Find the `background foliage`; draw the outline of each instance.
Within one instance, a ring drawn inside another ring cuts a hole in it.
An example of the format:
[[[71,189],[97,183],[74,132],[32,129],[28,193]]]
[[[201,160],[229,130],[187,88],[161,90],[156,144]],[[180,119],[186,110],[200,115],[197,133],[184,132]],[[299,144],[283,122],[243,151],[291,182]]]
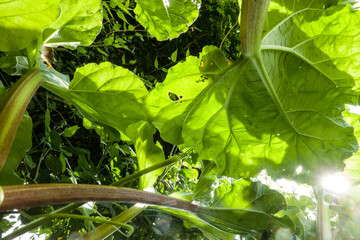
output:
[[[15,139],[16,148],[10,156],[12,165],[6,165],[0,176],[0,184],[43,183],[81,183],[109,185],[153,164],[182,153],[178,145],[183,143],[173,125],[165,123],[181,106],[172,104],[195,97],[215,79],[224,84],[231,77],[221,75],[222,71],[236,63],[241,51],[238,0],[204,0],[199,11],[193,6],[180,13],[187,13],[187,19],[179,19],[180,24],[195,23],[174,29],[166,28],[176,23],[159,21],[167,14],[177,14],[177,9],[163,9],[157,1],[110,0],[102,2],[102,13],[94,2],[83,9],[78,6],[67,10],[52,27],[45,30],[45,38],[59,29],[68,35],[67,44],[59,46],[60,39],[53,37],[48,40],[49,45],[55,47],[55,59],[50,60],[60,77],[48,72],[45,77],[57,83],[39,89],[32,99],[22,120],[21,135],[30,136],[31,123],[28,116],[32,117],[32,146],[24,139]],[[314,126],[311,132],[331,139],[328,143],[316,142],[316,149],[328,157],[318,161],[320,165],[343,165],[330,157],[346,158],[356,151],[359,117],[343,108],[343,103],[354,103],[356,86],[350,89],[342,79],[358,78],[356,73],[349,77],[345,73],[331,72],[334,66],[320,64],[327,61],[327,56],[344,60],[335,67],[350,66],[356,59],[354,52],[351,58],[328,50],[322,42],[338,40],[338,36],[321,36],[335,30],[329,26],[334,22],[344,35],[357,39],[358,19],[355,15],[343,22],[341,16],[350,15],[351,7],[338,7],[344,1],[305,1],[292,8],[287,1],[272,1],[264,32],[270,31],[264,40],[264,58],[268,70],[275,61],[283,76],[270,71],[273,78],[291,82],[293,94],[283,96],[289,98],[289,111],[297,107],[298,102],[290,102],[294,94],[305,95],[308,106],[330,115],[335,118],[344,111],[344,117],[355,129],[355,134],[342,118],[335,119],[347,132],[335,145],[347,138],[342,152],[331,146],[334,136],[324,136]],[[255,169],[237,168],[242,162],[224,168],[225,161],[212,148],[202,156],[191,150],[181,161],[128,183],[126,187],[145,189],[153,186],[156,191],[162,194],[190,200],[211,208],[206,211],[216,217],[216,208],[241,209],[227,212],[228,216],[244,216],[238,221],[245,229],[239,230],[245,239],[266,239],[267,225],[283,227],[276,234],[277,239],[291,239],[290,229],[300,239],[315,239],[315,215],[316,202],[314,193],[303,196],[299,193],[274,188],[274,182],[263,172],[257,176],[264,164]],[[136,228],[134,234],[128,238],[118,230],[110,239],[234,239],[234,232],[227,233],[211,227],[188,213],[153,206],[143,211],[129,223]],[[339,238],[356,239],[360,236],[356,228],[356,206],[358,196],[355,190],[350,198],[344,198],[325,193],[326,202],[331,205],[332,226]],[[250,102],[250,98],[257,98],[249,112],[262,117],[243,120],[264,129],[253,128],[247,142],[254,145],[241,152],[263,159],[257,153],[262,153],[257,140],[280,126],[281,117],[267,114],[271,98],[250,95],[239,101]],[[26,44],[20,40],[3,46],[0,53],[1,94],[15,82],[26,70],[26,60],[15,52],[4,52]],[[40,227],[39,234],[47,234],[47,239],[65,239],[89,232],[99,225],[93,222],[60,217]],[[73,212],[87,216],[101,216],[110,219],[130,208],[132,204],[96,203],[89,208],[81,207]],[[290,69],[282,55],[271,52],[275,46],[287,48],[306,59]],[[59,12],[53,6],[58,1],[48,1],[50,5],[38,6],[49,10],[54,18],[38,18],[39,28],[25,35],[30,38],[58,16]],[[314,86],[301,86],[301,80],[310,77],[320,82],[321,88],[329,80],[337,82],[341,90],[323,88],[311,95]],[[4,233],[19,219],[23,225],[31,222],[24,213],[17,219],[8,220],[8,214],[3,213],[0,225],[0,233]],[[273,175],[291,177],[292,171],[298,166],[298,162],[284,162]],[[310,4],[315,13],[290,20],[299,24],[295,27],[285,20]],[[73,17],[80,13],[94,12],[95,18],[85,31],[78,27],[85,19]],[[358,172],[358,154],[347,160],[347,171],[355,180]],[[254,81],[236,87],[241,94],[244,89],[258,93],[266,89]],[[287,140],[278,148],[285,149],[284,145],[298,145],[289,129],[277,134]],[[25,210],[27,214],[50,213],[62,206],[48,206]],[[335,127],[330,120],[319,119],[309,114],[312,125],[319,124],[333,131]],[[155,127],[145,121],[144,104],[149,107],[151,117],[156,120]],[[123,101],[120,105],[111,93],[107,93],[107,87],[120,92]],[[84,35],[95,36],[101,29],[94,42],[76,42]],[[307,151],[302,160],[305,166],[316,166]],[[191,88],[185,95],[177,94],[178,84]],[[185,74],[192,75],[193,83],[177,81]],[[224,229],[230,223],[214,218],[217,227]],[[255,70],[249,66],[244,75],[250,80]],[[204,117],[215,104],[208,101],[209,107],[202,109]],[[327,78],[322,78],[314,69],[330,73]],[[105,81],[97,86],[89,84],[100,77]],[[203,124],[195,119],[189,125],[201,128]],[[303,127],[304,118],[295,118],[299,128]],[[290,32],[296,37],[282,38],[283,32]],[[314,105],[330,95],[329,103]],[[319,19],[312,27],[301,23]],[[290,147],[286,157],[293,158],[295,154]],[[73,79],[70,84],[70,91],[64,90],[69,79]],[[317,57],[318,65],[312,63],[311,54]],[[110,103],[115,112],[105,112]],[[308,48],[295,48],[306,42]],[[302,181],[313,172],[305,172]],[[200,140],[194,138],[189,141],[197,144]],[[222,169],[223,173],[216,170],[215,163]],[[170,111],[162,111],[168,103]],[[223,174],[234,178],[218,178]],[[282,22],[277,30],[270,29]],[[324,13],[322,9],[335,6]],[[84,117],[84,110],[92,113]],[[274,157],[280,161],[284,156]],[[105,118],[108,113],[113,118]],[[203,220],[210,217],[205,214]]]

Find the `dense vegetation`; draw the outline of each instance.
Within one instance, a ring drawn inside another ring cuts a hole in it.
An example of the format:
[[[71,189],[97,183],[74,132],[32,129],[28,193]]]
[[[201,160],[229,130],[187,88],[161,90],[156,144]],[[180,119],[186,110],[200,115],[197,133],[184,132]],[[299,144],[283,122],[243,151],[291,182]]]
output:
[[[357,187],[353,185],[352,194],[339,196],[322,189],[318,181],[322,175],[345,170],[357,182],[359,167],[357,163],[359,116],[348,111],[348,105],[358,105],[359,87],[360,13],[351,7],[351,2],[330,0],[240,1],[229,0],[179,1],[138,0],[82,1],[49,0],[34,4],[32,0],[21,3],[7,2],[0,6],[0,63],[0,125],[1,129],[0,140],[1,165],[0,180],[4,195],[0,233],[4,233],[19,219],[22,226],[4,238],[9,239],[32,230],[47,235],[48,239],[86,238],[133,239],[235,239],[237,234],[245,239],[316,239],[358,239],[360,235],[357,225]],[[97,197],[86,197],[94,202],[89,208],[78,204],[45,206],[39,203],[49,195],[57,203],[70,203],[75,201],[58,201],[61,196],[77,194],[76,184],[102,185],[104,190],[89,187],[85,192],[98,191]],[[284,178],[313,186],[314,190],[309,196],[274,189],[274,183],[266,174],[274,180]],[[113,199],[103,191],[116,191],[108,185],[142,190],[136,193],[145,205],[134,205],[135,200]],[[23,183],[38,187],[39,201],[28,205]],[[24,204],[7,208],[7,193],[12,191],[24,197]],[[195,203],[190,205],[164,197],[156,207],[152,195],[143,195],[147,191]],[[50,182],[59,192],[39,188]],[[20,218],[8,220],[9,213],[20,213]],[[75,190],[68,190],[62,183],[72,184]],[[21,82],[25,87],[14,85]]]

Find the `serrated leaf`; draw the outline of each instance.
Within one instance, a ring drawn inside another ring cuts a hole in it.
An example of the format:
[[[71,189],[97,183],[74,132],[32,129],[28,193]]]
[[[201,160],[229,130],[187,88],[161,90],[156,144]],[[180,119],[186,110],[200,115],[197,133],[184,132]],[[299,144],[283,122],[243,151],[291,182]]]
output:
[[[182,33],[187,31],[189,26],[197,19],[201,2],[198,0],[193,1],[189,0],[170,0],[166,1],[158,0],[138,0],[134,11],[136,15],[136,20],[148,30],[150,34],[154,36],[160,41],[176,38]]]

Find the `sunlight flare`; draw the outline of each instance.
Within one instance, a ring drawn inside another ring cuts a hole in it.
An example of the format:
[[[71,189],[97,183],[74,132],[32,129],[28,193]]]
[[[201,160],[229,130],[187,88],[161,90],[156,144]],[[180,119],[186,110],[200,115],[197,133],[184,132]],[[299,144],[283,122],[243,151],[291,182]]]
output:
[[[346,193],[350,188],[350,183],[349,181],[343,174],[339,173],[334,173],[336,174],[331,174],[323,176],[321,180],[321,184],[324,189],[330,192],[341,194],[342,193]]]

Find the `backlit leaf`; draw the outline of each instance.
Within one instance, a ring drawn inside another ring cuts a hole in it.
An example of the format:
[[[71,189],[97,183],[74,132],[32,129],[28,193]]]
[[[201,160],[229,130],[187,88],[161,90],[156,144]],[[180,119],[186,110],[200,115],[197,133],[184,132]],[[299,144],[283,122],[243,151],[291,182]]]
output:
[[[145,27],[149,32],[151,34],[156,37],[159,41],[176,38],[182,33],[187,31],[189,26],[195,21],[198,16],[201,2],[198,0],[193,1],[191,0],[137,0],[137,4],[134,10],[136,17],[137,21]]]
[[[42,1],[25,0],[21,1],[1,1],[0,6],[0,51],[13,51],[25,48],[28,44],[42,35],[43,29],[52,24],[56,21],[60,14],[60,8],[58,0],[46,0]]]
[[[249,58],[242,57],[225,70],[219,71],[209,70],[200,72],[195,66],[190,67],[190,59],[171,68],[164,83],[157,85],[147,100],[150,111],[154,116],[153,122],[159,129],[163,138],[174,144],[179,144],[183,147],[192,147],[199,153],[201,158],[216,161],[218,168],[218,174],[238,178],[255,176],[263,169],[267,169],[269,174],[277,178],[284,176],[296,176],[296,169],[300,164],[304,171],[298,176],[311,183],[310,174],[314,176],[325,169],[343,169],[343,161],[359,149],[351,127],[342,118],[343,104],[356,102],[359,88],[357,81],[360,77],[358,56],[360,52],[360,12],[353,12],[350,6],[335,6],[328,8],[320,8],[302,7],[300,3],[299,8],[272,28],[263,38],[261,56]],[[216,66],[227,66],[226,60],[213,48],[214,53],[207,56],[220,56],[215,58]],[[183,98],[176,101],[165,100],[169,93]],[[154,106],[155,99],[162,99],[161,106]],[[182,66],[187,66],[187,71],[182,71]],[[207,83],[200,86],[200,80]],[[204,63],[198,65],[201,69]]]

